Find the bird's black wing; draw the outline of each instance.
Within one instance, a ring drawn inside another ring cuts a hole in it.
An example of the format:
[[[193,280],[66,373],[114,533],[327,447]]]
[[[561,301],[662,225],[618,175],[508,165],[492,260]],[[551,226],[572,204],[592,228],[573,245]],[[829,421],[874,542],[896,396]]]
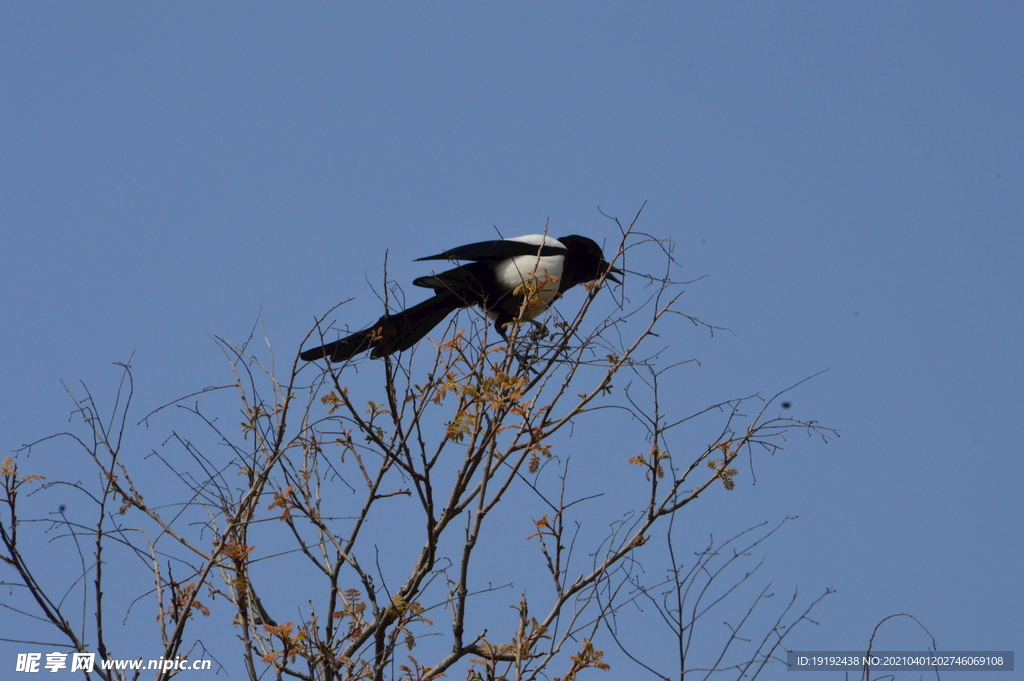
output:
[[[416,278],[412,283],[416,286],[432,289],[438,293],[450,293],[454,294],[464,301],[466,306],[481,303],[487,299],[487,283],[493,276],[493,271],[488,264],[481,262],[475,262],[442,272]]]
[[[438,254],[416,259],[417,261],[436,260],[467,260],[480,262],[498,260],[519,256],[539,255],[546,256],[565,254],[566,248],[557,246],[532,244],[519,241],[505,240],[493,240],[470,244],[450,249]]]

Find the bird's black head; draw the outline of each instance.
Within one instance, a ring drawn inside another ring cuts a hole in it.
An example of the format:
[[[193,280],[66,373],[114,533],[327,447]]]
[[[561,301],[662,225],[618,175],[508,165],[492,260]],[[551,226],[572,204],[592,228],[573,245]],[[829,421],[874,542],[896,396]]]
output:
[[[604,277],[616,283],[622,283],[613,274],[623,272],[614,267],[604,259],[603,253],[599,245],[590,238],[575,235],[557,238],[568,250],[563,267],[562,279],[559,288],[560,292],[564,292],[575,285]]]

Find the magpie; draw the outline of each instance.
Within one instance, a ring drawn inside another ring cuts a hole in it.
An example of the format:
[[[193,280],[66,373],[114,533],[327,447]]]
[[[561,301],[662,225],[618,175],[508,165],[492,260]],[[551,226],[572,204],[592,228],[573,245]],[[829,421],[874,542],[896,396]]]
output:
[[[403,311],[384,315],[370,327],[328,344],[301,352],[299,357],[307,362],[328,358],[335,363],[343,362],[368,349],[372,358],[380,358],[411,348],[452,312],[462,308],[478,305],[485,311],[501,337],[507,339],[507,326],[521,316],[540,327],[534,319],[545,311],[554,300],[576,285],[604,278],[621,283],[614,275],[623,273],[606,261],[599,245],[587,237],[572,235],[557,239],[537,234],[505,239],[473,243],[421,258],[416,261],[440,260],[471,261],[459,267],[414,279],[413,285],[434,290],[433,296]]]

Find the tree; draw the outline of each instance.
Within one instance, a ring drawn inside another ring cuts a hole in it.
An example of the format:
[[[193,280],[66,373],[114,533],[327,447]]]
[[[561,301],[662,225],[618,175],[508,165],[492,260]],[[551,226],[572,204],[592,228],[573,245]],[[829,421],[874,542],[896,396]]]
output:
[[[651,605],[678,640],[679,679],[692,669],[729,670],[754,678],[818,601],[795,610],[791,601],[755,639],[742,630],[768,593],[758,595],[714,656],[697,655],[690,646],[700,619],[729,596],[712,590],[774,530],[753,529],[685,561],[673,540],[673,519],[715,488],[734,489],[737,457],[777,450],[782,437],[793,429],[828,437],[830,430],[769,411],[779,398],[750,395],[685,415],[671,414],[660,401],[661,383],[680,363],[661,359],[673,351],[655,332],[671,318],[714,332],[714,328],[676,309],[683,289],[670,278],[675,267],[670,244],[636,229],[638,215],[628,227],[612,218],[621,235],[614,262],[644,286],[616,300],[602,281],[589,285],[574,315],[557,318],[544,339],[513,326],[506,344],[471,312],[460,313],[438,343],[372,363],[384,375],[377,389],[352,388],[353,365],[317,367],[294,360],[282,379],[251,347],[218,339],[234,371],[232,385],[207,388],[150,413],[138,425],[184,411],[206,430],[206,442],[179,427],[146,458],[124,446],[134,394],[128,364],[112,409],[105,414],[88,391],[72,399],[84,430],[58,435],[76,443],[100,473],[94,481],[42,480],[13,457],[3,463],[4,506],[0,531],[10,587],[22,614],[47,620],[70,649],[109,659],[126,653],[110,623],[127,619],[108,604],[111,577],[124,585],[144,574],[151,585],[139,595],[155,605],[162,659],[237,655],[250,679],[431,679],[461,674],[468,679],[576,679],[587,669],[607,669],[602,646],[615,645],[658,677],[670,678],[636,648],[638,638],[618,625],[624,608]],[[74,576],[61,585],[42,581],[25,534],[22,497],[27,490],[51,491],[69,486],[90,501],[91,516],[48,518],[49,529],[83,556]],[[628,462],[633,473],[615,485],[633,495],[626,501],[577,492],[574,428],[607,439],[630,424],[642,424],[642,441],[596,460]],[[674,439],[677,427],[700,416],[719,416],[710,444],[697,446]],[[145,469],[159,463],[177,486],[155,485]],[[636,254],[640,263],[663,262],[661,276],[628,270]],[[101,679],[136,678],[140,672],[96,668]],[[223,418],[229,387],[243,419]],[[82,617],[75,624],[63,595],[71,590]],[[225,643],[229,623],[242,651]],[[178,672],[172,667],[155,673],[162,681]]]

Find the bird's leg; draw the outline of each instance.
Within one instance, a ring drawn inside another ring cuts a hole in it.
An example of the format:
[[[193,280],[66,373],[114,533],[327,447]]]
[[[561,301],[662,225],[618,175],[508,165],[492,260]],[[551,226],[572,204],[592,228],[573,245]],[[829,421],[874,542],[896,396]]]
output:
[[[536,327],[528,336],[531,341],[538,342],[549,336],[549,330],[545,325],[531,318],[525,319]]]
[[[510,320],[508,321],[503,321],[499,319],[495,323],[495,328],[508,345],[512,354],[519,363],[521,368],[528,372],[538,373],[532,366],[532,362],[527,358],[522,355],[516,350],[515,345],[508,337],[506,327],[514,322]],[[530,321],[533,322],[532,318]]]

